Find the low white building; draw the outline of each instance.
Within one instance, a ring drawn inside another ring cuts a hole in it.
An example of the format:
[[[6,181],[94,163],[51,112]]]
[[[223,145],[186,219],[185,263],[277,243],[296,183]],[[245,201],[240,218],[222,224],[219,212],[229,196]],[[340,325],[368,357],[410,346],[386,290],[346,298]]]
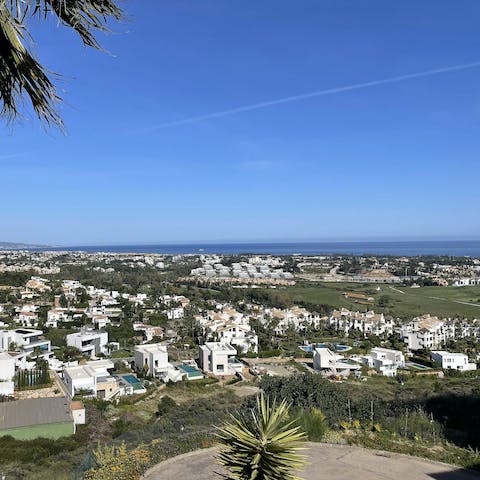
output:
[[[50,310],[47,313],[47,317],[46,326],[50,328],[57,328],[58,326],[58,322],[63,321],[68,321],[68,315],[66,309],[55,308]]]
[[[241,373],[244,365],[236,358],[237,350],[232,346],[228,344],[219,342],[207,342],[199,347],[199,367],[205,371],[217,375],[233,375],[236,373]]]
[[[88,355],[93,358],[100,353],[103,354],[108,354],[108,333],[103,331],[90,330],[86,329],[83,329],[79,332],[73,333],[66,336],[66,341],[68,346],[75,347],[83,353]]]
[[[54,356],[51,350],[51,342],[43,337],[43,331],[35,329],[19,328],[11,330],[0,330],[0,350],[5,352],[12,351],[18,352],[15,357],[17,366],[21,368],[31,368],[27,365],[29,356],[34,356],[38,358],[42,358],[48,361]]]
[[[148,342],[152,341],[156,337],[163,338],[163,328],[161,327],[143,324],[141,323],[134,323],[133,328],[135,332],[142,332],[143,336],[144,342]]]
[[[398,368],[405,368],[405,357],[401,351],[377,347],[372,349],[369,355],[362,357],[362,363],[371,368],[374,368],[378,370],[385,376],[396,376]]]
[[[38,327],[39,322],[39,318],[37,313],[36,312],[28,311],[21,311],[18,313],[18,317],[15,318],[15,322],[19,325],[24,326],[22,327],[33,328]]]
[[[15,374],[15,359],[6,352],[2,352],[0,355],[0,395],[11,396],[14,392],[14,383],[13,379]]]
[[[158,344],[145,344],[135,346],[135,365],[138,370],[144,371],[146,375],[157,377],[161,379],[165,382],[171,381],[176,382],[181,380],[185,376],[185,372],[176,369],[168,360],[168,351],[166,345]]]
[[[171,308],[163,311],[163,312],[167,317],[168,320],[173,320],[182,319],[184,316],[184,308],[182,307],[174,307],[176,308]]]
[[[91,317],[91,321],[94,327],[99,330],[103,329],[112,322],[110,320],[107,315],[97,314],[99,315],[92,315]]]
[[[461,371],[467,371],[476,370],[477,367],[475,363],[470,363],[467,355],[462,353],[449,352],[443,351],[431,351],[431,359],[435,362],[440,365],[442,369],[453,369]]]
[[[88,361],[85,365],[73,367],[69,367],[64,370],[63,375],[64,382],[71,397],[81,393],[90,396],[101,398],[107,400],[111,399],[119,394],[119,387],[118,382],[111,374],[108,370],[113,370],[114,366],[113,362],[109,360]]]
[[[357,363],[344,358],[344,357],[333,352],[328,348],[323,347],[314,349],[313,364],[315,370],[331,374],[340,375],[345,377],[349,376],[352,371],[360,370],[361,366]]]

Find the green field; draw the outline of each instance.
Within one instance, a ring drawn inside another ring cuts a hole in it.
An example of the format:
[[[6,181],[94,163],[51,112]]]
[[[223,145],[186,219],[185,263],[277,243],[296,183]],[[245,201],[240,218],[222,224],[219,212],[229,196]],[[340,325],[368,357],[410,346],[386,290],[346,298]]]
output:
[[[480,318],[480,286],[464,287],[457,288],[453,287],[423,287],[419,288],[401,287],[393,285],[387,285],[348,283],[320,283],[310,284],[306,283],[284,288],[276,289],[276,295],[284,295],[294,302],[304,302],[312,304],[326,304],[333,308],[343,307],[363,311],[367,308],[404,318],[428,313],[442,317],[455,317]],[[375,303],[373,307],[359,304],[347,299],[342,294],[346,291],[366,294],[375,298]],[[378,305],[379,298],[388,296],[387,306],[382,307]],[[380,291],[375,290],[379,287]]]

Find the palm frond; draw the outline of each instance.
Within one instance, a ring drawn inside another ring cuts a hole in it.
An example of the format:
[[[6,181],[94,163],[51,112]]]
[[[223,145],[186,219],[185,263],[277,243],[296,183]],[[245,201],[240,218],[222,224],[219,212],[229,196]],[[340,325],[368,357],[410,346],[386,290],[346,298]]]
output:
[[[220,428],[218,435],[222,448],[218,456],[219,462],[232,473],[235,480],[295,480],[299,479],[292,472],[300,469],[305,463],[304,456],[299,453],[302,449],[302,444],[307,437],[294,420],[290,420],[288,415],[289,405],[283,400],[279,405],[275,401],[271,403],[262,394],[257,400],[257,407],[251,414],[249,418],[238,416],[231,416],[231,420]]]
[[[43,14],[45,17],[49,12],[53,12],[60,20],[64,24],[72,28],[78,33],[85,45],[98,49],[102,49],[94,34],[95,30],[108,31],[107,23],[109,19],[120,20],[123,18],[123,12],[113,0],[36,0],[36,4],[32,14]]]
[[[30,100],[33,108],[39,118],[43,120],[48,124],[54,124],[62,128],[62,122],[55,108],[55,104],[60,101],[55,88],[48,76],[45,68],[37,62],[24,45],[25,33],[22,25],[6,6],[5,3],[0,2],[0,100],[2,104],[1,115],[11,121],[19,115],[19,102],[25,94]]]
[[[26,17],[36,15],[43,18],[51,13],[57,16],[61,23],[76,31],[85,45],[101,50],[101,47],[95,36],[96,31],[107,31],[109,19],[119,20],[123,19],[123,13],[116,3],[119,0],[0,0],[0,116],[11,121],[20,115],[19,103],[26,98],[30,100],[34,110],[38,117],[48,125],[54,124],[63,129],[63,123],[56,110],[57,103],[61,100],[51,79],[52,73],[47,71],[34,57],[26,46],[26,39],[31,40],[24,23]]]

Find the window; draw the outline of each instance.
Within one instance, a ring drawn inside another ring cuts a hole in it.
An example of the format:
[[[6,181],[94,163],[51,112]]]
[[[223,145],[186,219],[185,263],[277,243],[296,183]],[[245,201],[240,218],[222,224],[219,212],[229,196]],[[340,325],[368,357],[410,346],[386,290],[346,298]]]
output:
[[[218,366],[217,364],[217,371],[222,372],[224,372],[224,366],[223,364],[219,364]]]

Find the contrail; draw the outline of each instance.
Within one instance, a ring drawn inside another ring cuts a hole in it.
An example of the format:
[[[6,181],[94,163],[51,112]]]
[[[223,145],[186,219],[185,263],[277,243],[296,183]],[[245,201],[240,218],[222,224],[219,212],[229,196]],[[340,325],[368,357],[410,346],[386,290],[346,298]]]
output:
[[[321,90],[311,92],[248,105],[202,115],[189,117],[175,121],[163,123],[152,127],[149,130],[153,131],[217,118],[224,117],[277,105],[298,101],[311,98],[329,95],[386,84],[395,83],[407,80],[437,75],[449,72],[457,71],[480,67],[480,61],[470,63],[462,64],[435,69],[376,80],[344,86]]]

